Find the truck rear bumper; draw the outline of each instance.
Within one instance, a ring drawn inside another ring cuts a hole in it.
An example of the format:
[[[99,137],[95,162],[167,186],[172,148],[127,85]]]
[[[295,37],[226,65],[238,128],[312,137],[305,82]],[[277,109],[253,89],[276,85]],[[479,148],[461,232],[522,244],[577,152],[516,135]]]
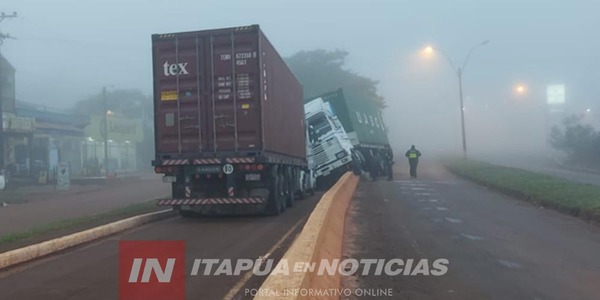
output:
[[[238,197],[234,198],[192,198],[170,199],[161,199],[157,200],[157,206],[178,206],[182,205],[189,206],[214,205],[229,205],[233,204],[238,205],[240,204],[245,205],[259,205],[267,203],[267,199],[263,197]]]

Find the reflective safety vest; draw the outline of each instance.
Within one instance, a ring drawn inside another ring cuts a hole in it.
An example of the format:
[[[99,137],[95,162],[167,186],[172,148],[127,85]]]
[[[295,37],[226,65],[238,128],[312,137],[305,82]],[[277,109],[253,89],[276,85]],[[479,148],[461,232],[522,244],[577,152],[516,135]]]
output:
[[[418,158],[417,153],[415,152],[410,152],[409,154],[409,158]]]

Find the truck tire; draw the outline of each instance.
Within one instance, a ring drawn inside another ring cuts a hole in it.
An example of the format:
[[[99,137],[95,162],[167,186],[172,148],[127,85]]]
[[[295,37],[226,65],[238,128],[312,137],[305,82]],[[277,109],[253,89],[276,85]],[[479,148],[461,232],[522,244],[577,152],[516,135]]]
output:
[[[271,173],[271,177],[269,180],[269,190],[268,201],[266,209],[266,212],[268,215],[275,216],[279,215],[282,211],[281,209],[280,192],[280,182],[278,172],[278,167],[274,166]]]
[[[296,191],[294,176],[292,175],[292,171],[290,167],[287,167],[283,170],[285,170],[284,175],[286,186],[286,190],[287,192],[285,196],[285,203],[287,207],[294,207],[295,189]]]
[[[287,184],[285,180],[285,176],[283,170],[281,171],[278,177],[279,185],[279,191],[278,196],[279,194],[278,200],[279,198],[280,211],[283,212],[285,211],[287,207],[286,200],[287,188]]]

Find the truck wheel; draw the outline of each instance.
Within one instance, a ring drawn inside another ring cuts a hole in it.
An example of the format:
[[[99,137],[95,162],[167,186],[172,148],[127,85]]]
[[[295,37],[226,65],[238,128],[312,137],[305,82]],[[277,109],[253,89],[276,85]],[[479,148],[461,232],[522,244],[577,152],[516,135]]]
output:
[[[278,176],[279,186],[279,194],[278,192],[279,198],[278,196],[280,207],[280,211],[283,212],[285,211],[287,206],[286,203],[287,184],[285,181],[285,177],[282,173]]]
[[[277,171],[277,167],[273,167],[272,174],[271,172],[271,177],[269,180],[269,188],[268,201],[267,205],[266,212],[269,215],[275,216],[279,215],[282,211],[281,212],[280,189],[280,183],[279,176]]]
[[[291,169],[289,167],[285,169],[284,176],[286,184],[286,189],[287,193],[285,196],[286,201],[286,206],[288,207],[292,207],[294,206],[295,188],[294,180],[293,178]]]

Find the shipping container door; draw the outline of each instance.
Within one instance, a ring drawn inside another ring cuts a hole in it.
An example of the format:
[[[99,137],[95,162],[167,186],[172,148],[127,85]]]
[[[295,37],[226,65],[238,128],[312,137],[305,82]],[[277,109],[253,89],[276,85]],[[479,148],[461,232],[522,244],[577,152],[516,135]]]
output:
[[[230,151],[249,152],[258,151],[262,149],[261,125],[260,78],[258,56],[258,40],[256,31],[234,30],[224,34],[210,36],[212,57],[212,80],[213,92],[210,106],[213,110],[212,121],[209,125],[212,130],[212,139],[209,144],[212,151]]]
[[[198,58],[204,56],[204,41],[194,36],[168,36],[154,42],[154,58],[156,113],[155,117],[157,140],[157,152],[162,155],[180,155],[201,152],[207,145],[205,129],[202,125],[206,108],[206,102],[207,86],[204,74],[204,66]]]

